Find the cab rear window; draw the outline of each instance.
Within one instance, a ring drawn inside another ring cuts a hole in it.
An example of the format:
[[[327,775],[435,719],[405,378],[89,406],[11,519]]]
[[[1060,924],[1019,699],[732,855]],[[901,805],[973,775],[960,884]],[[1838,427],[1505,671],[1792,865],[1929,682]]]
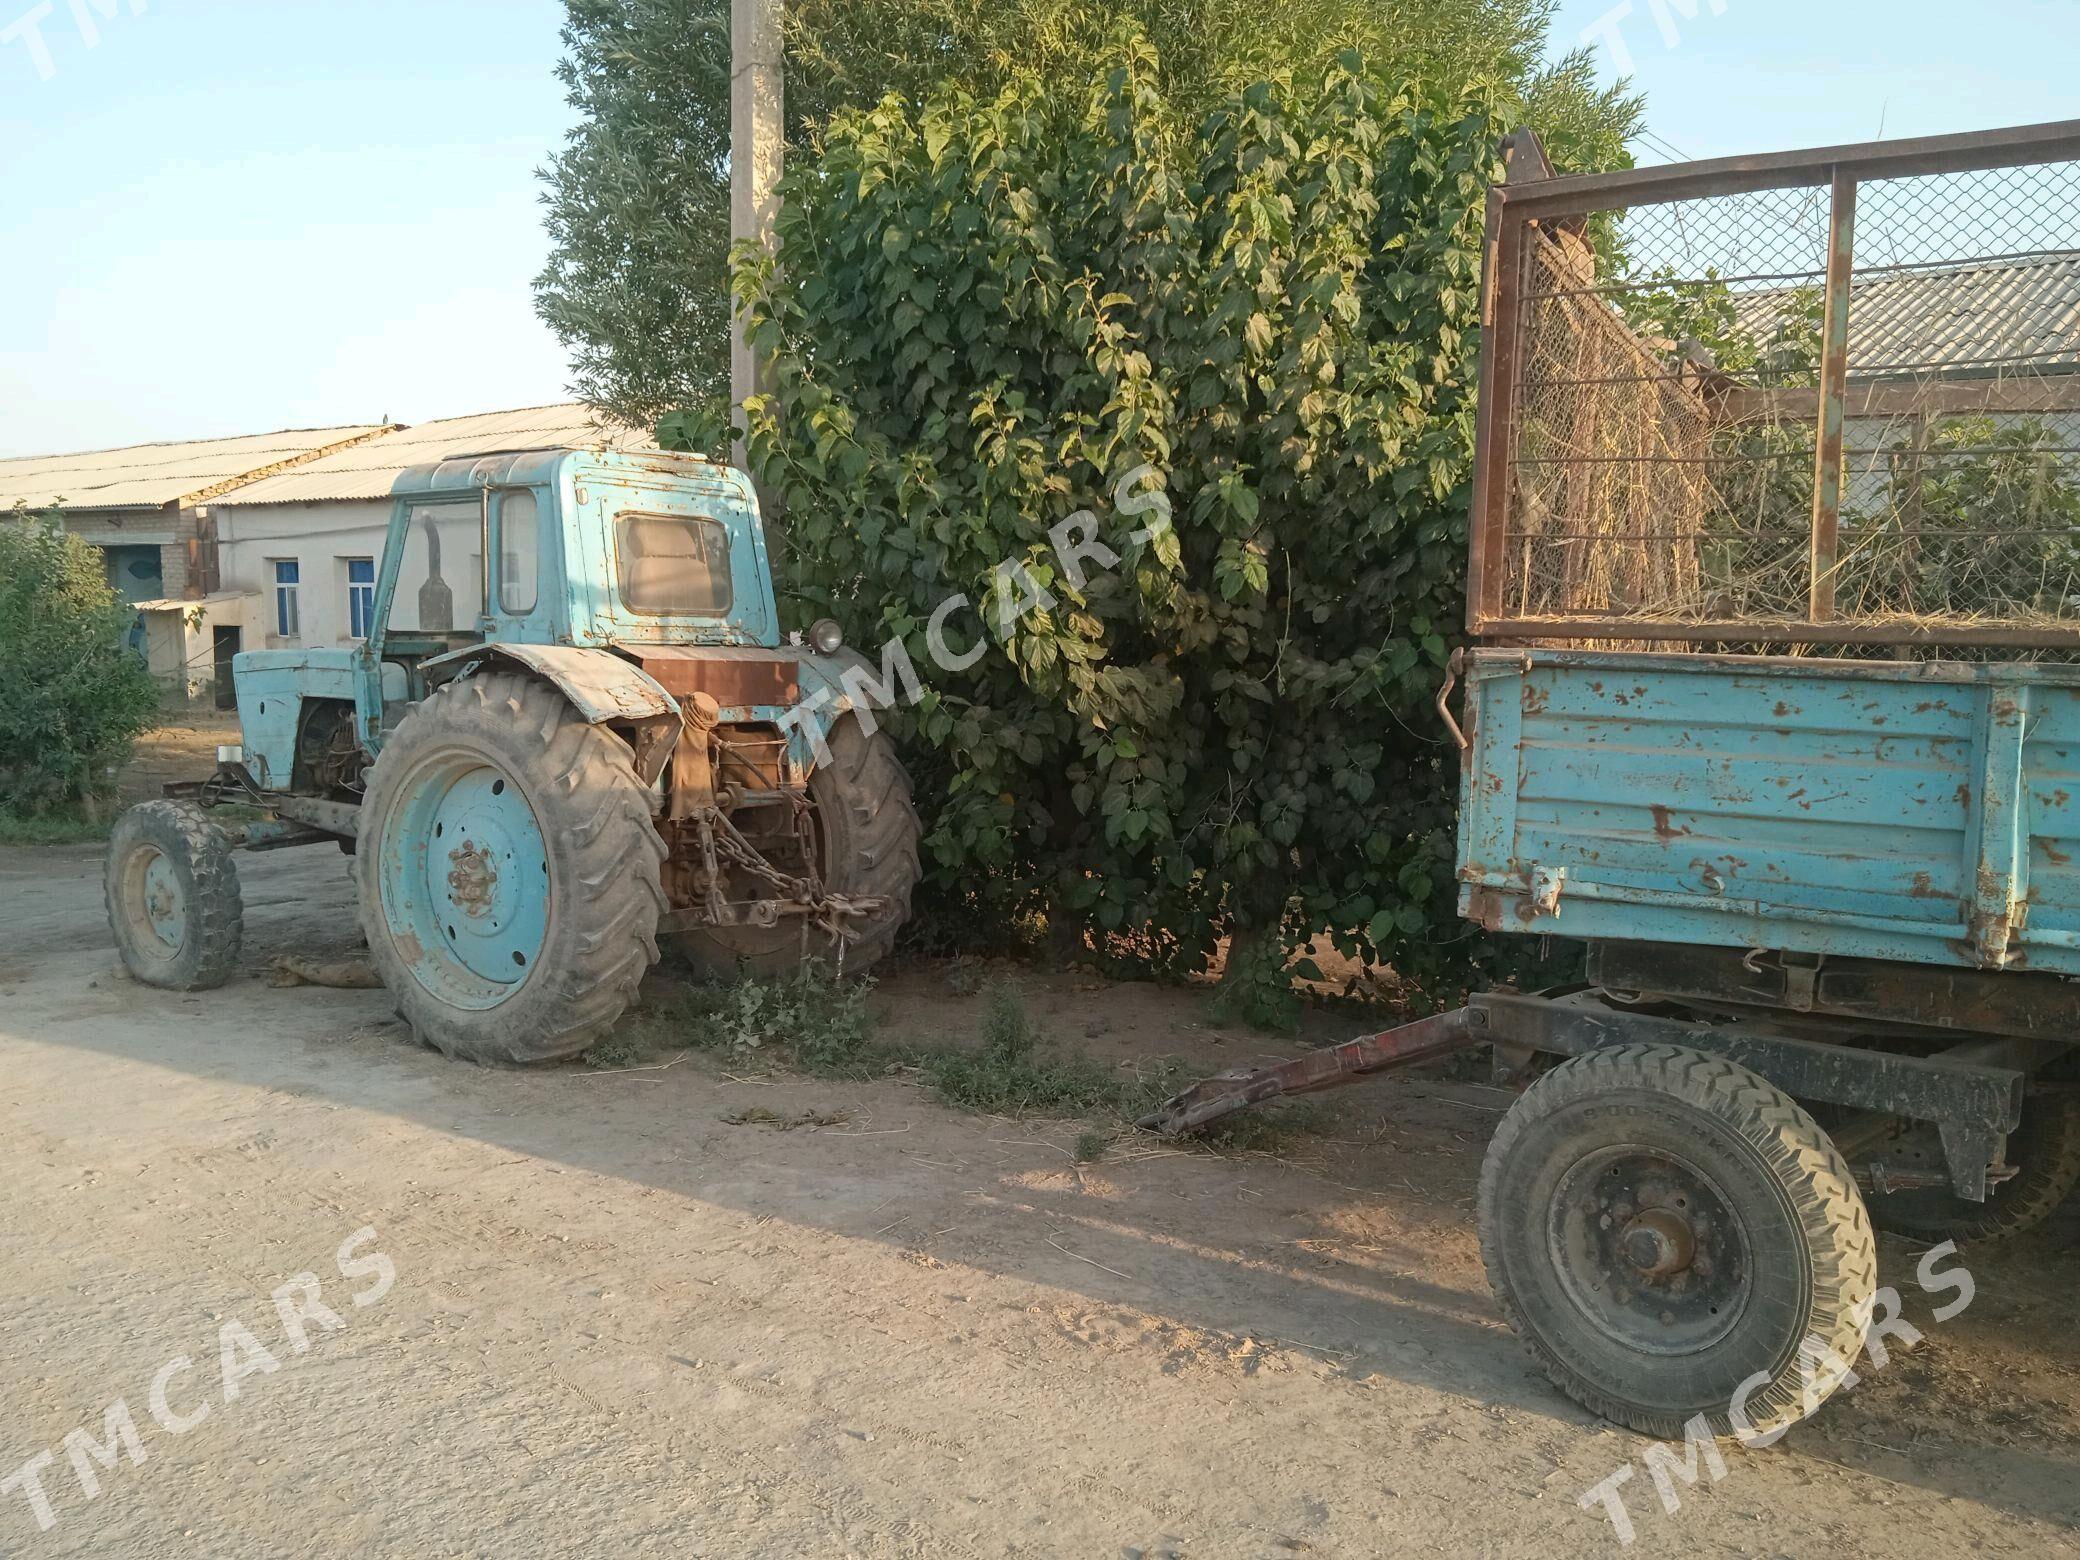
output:
[[[620,594],[628,609],[639,614],[659,616],[726,614],[732,604],[732,592],[727,532],[718,521],[699,517],[633,513],[619,516],[616,523],[616,552]]]

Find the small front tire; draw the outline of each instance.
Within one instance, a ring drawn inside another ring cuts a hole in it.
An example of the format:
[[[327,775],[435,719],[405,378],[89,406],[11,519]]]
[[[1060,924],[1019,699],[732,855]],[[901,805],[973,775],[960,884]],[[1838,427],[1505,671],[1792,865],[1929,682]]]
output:
[[[231,843],[200,808],[188,803],[160,800],[135,805],[123,814],[112,831],[105,864],[105,896],[109,923],[124,966],[141,983],[170,990],[193,991],[220,988],[236,970],[242,944],[242,897]]]

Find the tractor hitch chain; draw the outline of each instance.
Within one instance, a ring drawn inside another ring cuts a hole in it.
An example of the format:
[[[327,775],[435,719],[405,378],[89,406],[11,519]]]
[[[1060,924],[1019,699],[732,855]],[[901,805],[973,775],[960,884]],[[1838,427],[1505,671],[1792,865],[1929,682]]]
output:
[[[700,846],[708,887],[702,904],[673,911],[666,918],[666,926],[679,929],[716,925],[773,926],[784,916],[803,917],[804,935],[811,923],[825,930],[839,944],[841,964],[843,949],[853,936],[852,922],[886,915],[892,907],[886,896],[844,896],[826,893],[818,876],[793,876],[779,870],[738,830],[719,806],[700,807],[692,816]],[[769,896],[745,901],[729,901],[721,890],[723,863],[745,870],[770,890]]]

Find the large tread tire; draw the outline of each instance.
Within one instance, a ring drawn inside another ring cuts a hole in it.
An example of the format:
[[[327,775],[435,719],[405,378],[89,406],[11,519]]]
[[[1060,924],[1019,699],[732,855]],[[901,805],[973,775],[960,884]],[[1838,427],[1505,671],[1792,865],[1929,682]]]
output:
[[[242,946],[243,906],[233,847],[200,807],[190,804],[159,799],[128,808],[112,830],[103,873],[108,920],[125,969],[140,982],[167,990],[193,991],[220,988],[236,970]],[[155,859],[164,863],[184,916],[183,934],[174,946],[152,932],[144,901],[146,868]]]
[[[2037,1095],[2027,1102],[2022,1119],[2008,1146],[2009,1159],[2019,1167],[2015,1178],[1991,1189],[1985,1203],[1973,1203],[1941,1187],[1871,1195],[1867,1198],[1873,1223],[1883,1231],[1933,1243],[1949,1239],[1961,1244],[1986,1244],[2015,1237],[2036,1229],[2056,1213],[2080,1184],[2080,1094],[2060,1092]]]
[[[533,1064],[576,1056],[609,1029],[635,999],[641,980],[658,956],[657,931],[666,903],[660,874],[667,846],[653,823],[649,793],[636,774],[632,749],[611,731],[587,723],[556,688],[522,674],[492,672],[445,685],[407,715],[387,741],[369,774],[355,865],[362,921],[375,967],[418,1038],[448,1055],[479,1062]],[[492,1006],[463,1006],[444,998],[415,972],[410,928],[393,928],[384,908],[384,880],[401,793],[427,766],[470,758],[503,773],[531,807],[546,852],[546,928],[529,974]]]
[[[1579,1057],[1544,1076],[1506,1116],[1486,1156],[1479,1191],[1481,1246],[1497,1305],[1541,1368],[1561,1390],[1594,1413],[1649,1436],[1680,1440],[1700,1414],[1715,1434],[1765,1440],[1811,1413],[1832,1386],[1830,1353],[1846,1367],[1860,1355],[1876,1285],[1876,1250],[1870,1222],[1851,1171],[1824,1131],[1795,1101],[1749,1069],[1696,1051],[1669,1046],[1622,1046]],[[1612,1153],[1637,1154],[1695,1167],[1741,1231],[1743,1256],[1724,1264],[1736,1293],[1710,1302],[1734,1311],[1728,1322],[1713,1308],[1694,1349],[1670,1348],[1651,1329],[1668,1318],[1620,1311],[1639,1275],[1612,1264],[1594,1303],[1641,1324],[1626,1336],[1594,1319],[1576,1268],[1559,1255],[1582,1168]]]
[[[914,888],[921,875],[919,851],[920,828],[909,779],[885,730],[868,734],[855,716],[839,720],[826,737],[831,758],[811,772],[808,789],[823,834],[826,890],[851,897],[882,896],[894,903],[895,913],[876,920],[841,949],[845,974],[862,974],[888,953],[908,917]],[[809,928],[806,938],[800,920],[790,917],[774,927],[699,928],[684,935],[681,947],[698,972],[723,980],[745,972],[768,978],[790,975],[807,958],[835,967],[841,963],[838,941],[818,927]]]

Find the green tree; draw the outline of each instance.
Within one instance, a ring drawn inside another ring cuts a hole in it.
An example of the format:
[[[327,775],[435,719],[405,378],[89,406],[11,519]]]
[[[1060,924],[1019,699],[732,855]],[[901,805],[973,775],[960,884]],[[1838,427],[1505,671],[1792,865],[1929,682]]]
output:
[[[1036,907],[1120,953],[1193,967],[1231,930],[1288,947],[1317,932],[1420,977],[1453,963],[1452,819],[1458,760],[1429,712],[1461,607],[1483,211],[1504,119],[1494,96],[1400,86],[1345,56],[1308,78],[1247,86],[1184,132],[1154,47],[1129,30],[1093,89],[1021,76],[987,99],[956,88],[834,119],[821,157],[798,162],[785,187],[778,269],[747,250],[737,282],[778,387],[750,416],[754,464],[789,506],[791,589],[871,649],[896,639],[929,684],[896,726],[935,810],[926,849],[941,901],[1004,916]],[[957,651],[986,635],[986,652],[962,672],[933,671],[932,617],[955,590],[977,605],[950,620]],[[1118,564],[1070,576],[1049,535],[1082,511]],[[1146,523],[1157,494],[1170,510],[1167,529]]]
[[[103,795],[111,769],[125,760],[137,735],[152,726],[157,690],[144,664],[122,644],[133,615],[107,582],[100,552],[67,533],[56,511],[32,515],[18,506],[10,519],[0,519],[0,807],[34,813]]]
[[[1245,0],[998,0],[793,0],[786,13],[789,143],[811,155],[832,115],[895,95],[913,108],[944,84],[992,97],[1014,74],[1055,95],[1080,92],[1106,56],[1108,30],[1122,18],[1136,23],[1157,49],[1161,109],[1187,130],[1236,88],[1283,73],[1317,79],[1341,50],[1356,45],[1387,79],[1425,79],[1452,91],[1477,83],[1497,97],[1499,121],[1539,129],[1563,169],[1599,169],[1625,165],[1624,140],[1639,121],[1638,101],[1623,89],[1599,89],[1585,52],[1545,63],[1553,0],[1297,0],[1272,12]],[[538,281],[538,309],[573,355],[575,391],[629,420],[647,424],[671,409],[698,409],[711,424],[727,396],[728,5],[722,0],[569,0],[562,76],[581,121],[544,175],[552,258]]]

